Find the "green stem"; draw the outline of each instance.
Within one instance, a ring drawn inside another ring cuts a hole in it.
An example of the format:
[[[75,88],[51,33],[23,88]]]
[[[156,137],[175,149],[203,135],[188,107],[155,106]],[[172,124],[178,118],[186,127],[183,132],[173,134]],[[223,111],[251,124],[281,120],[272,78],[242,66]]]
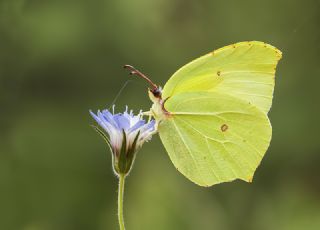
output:
[[[123,214],[123,200],[124,190],[125,180],[125,176],[124,174],[120,174],[119,177],[118,198],[118,217],[120,230],[125,230]]]

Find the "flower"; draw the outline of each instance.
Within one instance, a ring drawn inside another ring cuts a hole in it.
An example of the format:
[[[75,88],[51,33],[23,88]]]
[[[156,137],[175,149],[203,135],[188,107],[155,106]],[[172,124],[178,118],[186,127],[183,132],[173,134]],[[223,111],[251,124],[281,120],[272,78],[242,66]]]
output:
[[[131,169],[136,153],[141,147],[143,143],[151,139],[152,135],[156,132],[155,125],[155,120],[151,120],[147,122],[142,118],[142,114],[141,110],[138,115],[134,115],[132,109],[128,114],[128,108],[122,113],[114,114],[114,106],[112,113],[106,109],[101,112],[99,109],[96,115],[91,111],[89,112],[103,130],[102,132],[98,127],[94,127],[104,138],[107,142],[111,150],[113,158],[113,167],[116,174],[122,174],[127,175]]]

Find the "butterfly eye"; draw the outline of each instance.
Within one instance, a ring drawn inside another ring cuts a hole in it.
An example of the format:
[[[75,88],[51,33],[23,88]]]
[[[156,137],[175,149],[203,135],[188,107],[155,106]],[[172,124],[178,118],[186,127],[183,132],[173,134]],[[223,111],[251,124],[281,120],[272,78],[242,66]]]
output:
[[[157,98],[160,98],[162,94],[162,92],[161,88],[157,88],[159,87],[152,89],[149,90],[153,93],[152,94]]]

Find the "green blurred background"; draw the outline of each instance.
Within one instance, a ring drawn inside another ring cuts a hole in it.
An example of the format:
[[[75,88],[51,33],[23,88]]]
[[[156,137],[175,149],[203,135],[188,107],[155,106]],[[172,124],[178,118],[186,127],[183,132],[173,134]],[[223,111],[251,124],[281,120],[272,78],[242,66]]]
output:
[[[160,0],[117,0],[1,0],[0,5],[0,230],[112,230],[118,228],[116,215],[117,181],[112,171],[110,153],[100,137],[88,126],[94,122],[88,113],[89,109],[97,110],[109,107],[122,86],[130,79],[122,64],[131,64],[139,68],[157,83],[163,85],[174,71],[187,62],[216,48],[243,40],[262,40],[283,50],[283,58],[278,67],[274,101],[270,116],[273,126],[273,141],[251,185],[240,181],[218,185],[210,188],[199,187],[190,182],[175,170],[157,136],[140,151],[134,168],[127,181],[125,201],[125,217],[128,230],[279,230],[320,230],[320,182],[319,175],[320,153],[319,117],[320,113],[319,97],[320,73],[319,61],[320,45],[320,2],[315,0],[270,1]],[[141,79],[132,79],[116,102],[118,111],[123,111],[125,104],[136,110],[147,110],[151,104],[146,93],[146,84]]]

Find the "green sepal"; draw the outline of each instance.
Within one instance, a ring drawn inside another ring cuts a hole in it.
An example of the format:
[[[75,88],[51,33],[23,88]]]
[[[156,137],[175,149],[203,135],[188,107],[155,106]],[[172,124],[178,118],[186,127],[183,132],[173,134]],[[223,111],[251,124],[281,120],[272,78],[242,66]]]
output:
[[[121,147],[120,151],[117,156],[114,156],[117,158],[117,162],[116,169],[119,174],[123,174],[125,173],[126,163],[126,156],[127,148],[126,150],[127,141],[126,134],[124,130],[122,130],[123,136],[123,138]]]
[[[140,134],[140,130],[137,134],[132,144],[128,149],[126,148],[127,144],[127,139],[126,134],[124,130],[122,130],[123,136],[123,138],[120,151],[119,152],[115,150],[115,153],[113,150],[111,146],[110,141],[107,135],[98,127],[94,125],[90,125],[94,128],[95,131],[99,133],[101,137],[105,140],[111,152],[112,156],[113,168],[116,174],[122,174],[126,175],[129,173],[135,158],[136,145]]]
[[[135,158],[136,154],[136,147],[137,141],[139,137],[140,133],[140,130],[139,130],[132,144],[129,148],[127,152],[127,160],[126,165],[125,174],[128,174],[129,173]]]

